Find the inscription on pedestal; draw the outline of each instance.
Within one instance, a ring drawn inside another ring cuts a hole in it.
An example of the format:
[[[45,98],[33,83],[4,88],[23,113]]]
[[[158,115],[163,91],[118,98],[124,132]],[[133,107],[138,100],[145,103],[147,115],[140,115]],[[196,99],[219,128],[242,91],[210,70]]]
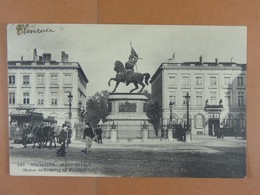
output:
[[[136,112],[136,107],[137,107],[136,103],[131,103],[125,102],[127,103],[123,103],[119,104],[119,112]]]

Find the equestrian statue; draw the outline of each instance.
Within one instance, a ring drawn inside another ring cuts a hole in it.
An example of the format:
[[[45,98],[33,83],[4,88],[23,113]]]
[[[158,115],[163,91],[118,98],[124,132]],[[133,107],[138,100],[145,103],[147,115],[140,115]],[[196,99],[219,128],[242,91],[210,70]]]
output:
[[[125,63],[125,67],[121,61],[116,61],[114,64],[114,71],[118,72],[117,73],[115,78],[110,78],[110,79],[108,83],[109,87],[112,80],[116,82],[116,84],[114,90],[111,92],[113,93],[115,92],[120,82],[126,83],[126,87],[127,86],[131,83],[135,84],[135,88],[130,91],[130,93],[138,89],[138,84],[142,86],[142,87],[139,92],[140,93],[142,92],[145,86],[145,84],[147,85],[149,85],[148,80],[149,82],[150,75],[149,73],[145,73],[143,74],[136,72],[134,72],[134,67],[139,59],[137,54],[131,45],[131,53],[128,59],[128,62]],[[143,81],[145,78],[145,83],[144,85]]]

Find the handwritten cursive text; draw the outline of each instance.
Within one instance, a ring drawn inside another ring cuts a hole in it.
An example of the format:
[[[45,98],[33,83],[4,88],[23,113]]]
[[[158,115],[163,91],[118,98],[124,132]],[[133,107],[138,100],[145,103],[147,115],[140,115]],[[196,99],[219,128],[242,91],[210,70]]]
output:
[[[19,24],[19,26],[18,24],[16,28],[17,32],[17,35],[28,34],[34,34],[49,33],[55,32],[54,30],[49,28],[43,29],[37,28],[36,25],[31,25],[31,26],[28,24]]]

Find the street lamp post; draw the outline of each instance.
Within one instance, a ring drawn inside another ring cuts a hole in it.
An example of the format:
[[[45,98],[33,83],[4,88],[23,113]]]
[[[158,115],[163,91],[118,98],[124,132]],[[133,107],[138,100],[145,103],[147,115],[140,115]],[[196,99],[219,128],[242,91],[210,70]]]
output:
[[[188,92],[185,97],[184,95],[185,99],[186,98],[187,113],[187,118],[186,116],[187,120],[186,134],[185,138],[186,136],[186,140],[184,141],[188,142],[191,142],[192,138],[191,140],[191,131],[189,121],[189,105],[190,97]]]
[[[85,111],[84,106],[83,107],[81,101],[79,101],[78,106],[79,106],[78,109],[81,121],[82,126],[83,124],[83,120]]]
[[[172,100],[169,104],[170,110],[170,126],[172,123],[172,118],[173,120],[172,111],[173,103]]]
[[[86,108],[82,107],[81,115],[82,123],[82,127],[84,125],[83,123],[84,119],[83,121],[84,117],[85,109]]]
[[[71,91],[68,96],[69,106],[69,119],[71,123],[72,112],[71,111],[72,102],[73,94],[72,96]]]
[[[172,130],[173,132],[172,119],[173,119],[172,112],[173,103],[171,100],[169,104],[170,110],[170,121],[168,127],[168,137],[169,141],[172,141],[173,139],[173,134]]]
[[[82,106],[82,102],[80,100],[78,104],[78,108],[79,122],[81,127],[79,128],[81,129],[80,132],[81,133],[83,133],[84,123],[83,124],[85,112],[84,106]]]
[[[81,121],[81,115],[82,117],[81,113],[81,109],[82,103],[80,100],[78,104],[78,109],[79,117],[79,119],[80,117],[79,122]]]

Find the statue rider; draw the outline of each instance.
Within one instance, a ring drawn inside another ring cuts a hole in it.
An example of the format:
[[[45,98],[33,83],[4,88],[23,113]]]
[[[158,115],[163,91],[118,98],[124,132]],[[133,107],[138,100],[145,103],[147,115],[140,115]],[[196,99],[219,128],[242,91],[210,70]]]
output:
[[[125,78],[126,86],[128,86],[131,80],[132,76],[132,75],[134,72],[134,67],[136,64],[138,59],[139,59],[137,54],[133,48],[131,46],[131,53],[128,59],[128,62],[125,63],[126,75],[126,80]]]

